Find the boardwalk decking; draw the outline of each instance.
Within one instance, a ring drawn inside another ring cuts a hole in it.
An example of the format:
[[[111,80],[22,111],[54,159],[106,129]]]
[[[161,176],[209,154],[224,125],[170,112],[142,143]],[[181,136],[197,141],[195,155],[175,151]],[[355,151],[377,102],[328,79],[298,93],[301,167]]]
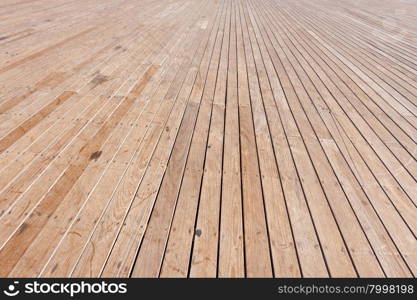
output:
[[[0,4],[0,277],[21,277],[273,277],[412,277],[417,275],[417,1],[292,0],[3,0]]]

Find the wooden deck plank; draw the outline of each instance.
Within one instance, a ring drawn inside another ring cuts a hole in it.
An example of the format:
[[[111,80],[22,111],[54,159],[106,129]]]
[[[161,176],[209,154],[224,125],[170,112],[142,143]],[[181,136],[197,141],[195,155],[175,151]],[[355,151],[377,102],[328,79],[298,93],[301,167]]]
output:
[[[238,41],[238,65],[239,105],[241,153],[243,213],[245,236],[245,245],[246,271],[248,277],[268,277],[273,275],[272,263],[270,255],[269,234],[267,229],[265,216],[264,197],[262,189],[257,144],[257,137],[254,135],[257,129],[256,125],[258,116],[253,115],[252,98],[256,98],[258,102],[260,96],[257,92],[257,74],[253,58],[251,40],[249,39],[248,26],[241,6],[239,2],[239,17],[238,29],[242,37]]]
[[[239,118],[238,102],[237,51],[237,28],[236,24],[239,20],[236,7],[232,4],[231,13],[231,20],[230,24],[228,68],[226,99],[225,124],[223,162],[222,181],[222,185],[228,189],[222,189],[220,224],[219,258],[218,265],[218,277],[245,277],[245,271],[242,212],[241,171],[240,157]]]
[[[390,1],[262,0],[112,0],[99,3],[94,0],[42,0],[22,1],[4,0],[0,6],[0,204],[0,275],[10,277],[302,277],[417,277],[417,64],[416,3]]]
[[[144,112],[142,117],[138,119],[138,128],[131,139],[134,141],[140,141],[139,147],[135,152],[131,152],[132,157],[129,162],[127,171],[124,172],[122,177],[116,186],[108,184],[105,180],[96,189],[92,199],[88,202],[86,207],[81,211],[80,220],[73,225],[76,230],[81,232],[87,226],[97,233],[93,236],[88,233],[80,238],[77,242],[79,246],[78,251],[85,252],[86,242],[91,245],[90,239],[99,237],[101,243],[108,243],[112,240],[103,240],[100,233],[107,225],[104,221],[98,222],[101,217],[97,212],[104,214],[105,211],[110,210],[105,218],[109,222],[113,222],[114,215],[122,217],[136,188],[137,184],[141,180],[158,139],[161,132],[161,125],[166,119],[170,106],[161,106],[162,101],[170,99],[172,87],[175,85],[173,81],[178,71],[180,57],[171,61],[167,60],[169,68],[160,74],[165,74],[157,91],[150,99],[145,99],[148,104]],[[64,243],[59,251],[64,251],[69,248],[74,248],[74,237],[69,236],[62,242]],[[116,164],[123,168],[124,162],[123,156],[119,155],[115,157]],[[176,46],[169,51],[175,54],[176,47],[181,46],[182,39],[174,40]],[[111,203],[103,204],[100,200],[103,196],[103,192],[105,197],[110,197]],[[106,175],[110,180],[114,173],[110,169]],[[57,261],[60,253],[55,253],[53,261]],[[80,258],[76,256],[73,262],[75,265]],[[127,145],[125,150],[120,153],[124,155],[125,151],[130,151]],[[53,264],[49,261],[48,269],[53,268]],[[100,272],[101,270],[92,269],[90,272]],[[115,222],[118,224],[123,224],[116,218]],[[92,213],[84,215],[84,211],[89,211]],[[95,214],[95,218],[91,218],[91,214]],[[103,253],[108,248],[103,248]],[[99,204],[100,209],[96,209]],[[116,230],[116,226],[111,230]],[[66,271],[73,272],[70,269]],[[160,59],[164,59],[163,55]]]
[[[294,106],[298,98],[305,97],[302,93],[303,89],[301,82],[297,78],[291,67],[288,55],[284,56],[277,51],[281,62],[275,67],[285,72],[278,73],[282,79],[284,90],[286,94],[289,109],[288,113],[293,115],[293,117],[288,117],[288,121],[294,123],[297,129],[293,131],[294,135],[288,136],[289,143],[303,188],[309,210],[312,216],[322,247],[331,276],[354,276],[354,270],[349,258],[343,241],[338,233],[338,229],[332,215],[332,211],[326,201],[325,194],[318,182],[317,172],[308,157],[308,150],[305,146],[302,136],[302,131],[308,126],[303,117],[294,110]],[[330,238],[336,246],[332,249],[328,247],[329,243],[325,238]],[[308,134],[308,140],[314,141],[314,135]],[[331,232],[321,233],[322,230],[329,230],[330,228]],[[323,139],[327,136],[321,136]],[[315,210],[319,207],[318,211]]]
[[[148,226],[148,228],[144,236],[141,246],[133,271],[133,275],[139,277],[155,277],[159,275],[170,229],[171,221],[175,210],[175,206],[181,184],[193,133],[200,105],[202,88],[205,79],[200,76],[207,72],[208,62],[210,61],[212,49],[217,35],[214,25],[218,24],[216,17],[215,21],[203,19],[196,24],[206,24],[215,30],[209,30],[205,33],[209,36],[208,44],[202,43],[196,57],[202,57],[199,67],[198,73],[195,80],[202,80],[199,82],[194,82],[193,87],[175,142],[170,159],[159,190]]]

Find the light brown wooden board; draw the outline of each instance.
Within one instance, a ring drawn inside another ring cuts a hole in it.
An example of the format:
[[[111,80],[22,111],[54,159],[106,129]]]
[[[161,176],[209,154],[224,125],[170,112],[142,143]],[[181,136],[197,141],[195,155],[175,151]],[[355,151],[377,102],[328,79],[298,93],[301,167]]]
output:
[[[41,1],[5,1],[0,6],[0,276],[17,277],[309,277],[412,277],[417,275],[417,58],[417,4],[384,0],[361,1],[255,0],[110,0]]]

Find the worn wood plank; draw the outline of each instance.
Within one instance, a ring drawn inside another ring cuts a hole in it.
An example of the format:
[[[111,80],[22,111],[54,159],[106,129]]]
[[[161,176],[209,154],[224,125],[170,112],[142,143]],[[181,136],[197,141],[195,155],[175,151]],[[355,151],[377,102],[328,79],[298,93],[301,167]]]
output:
[[[381,0],[358,1],[296,0],[116,0],[106,1],[84,0],[4,0],[0,5],[0,216],[0,275],[10,277],[397,277],[417,276],[417,37],[417,5],[413,2]]]

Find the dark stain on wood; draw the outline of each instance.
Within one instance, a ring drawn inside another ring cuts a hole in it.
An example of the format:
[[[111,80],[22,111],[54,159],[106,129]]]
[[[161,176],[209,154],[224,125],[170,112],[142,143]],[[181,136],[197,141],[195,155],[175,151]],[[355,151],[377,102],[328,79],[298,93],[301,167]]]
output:
[[[97,161],[97,159],[101,156],[102,152],[103,151],[97,151],[93,153],[92,153],[90,157],[90,160],[94,160]]]
[[[195,233],[197,237],[200,237],[202,235],[202,231],[200,229],[196,229]]]

